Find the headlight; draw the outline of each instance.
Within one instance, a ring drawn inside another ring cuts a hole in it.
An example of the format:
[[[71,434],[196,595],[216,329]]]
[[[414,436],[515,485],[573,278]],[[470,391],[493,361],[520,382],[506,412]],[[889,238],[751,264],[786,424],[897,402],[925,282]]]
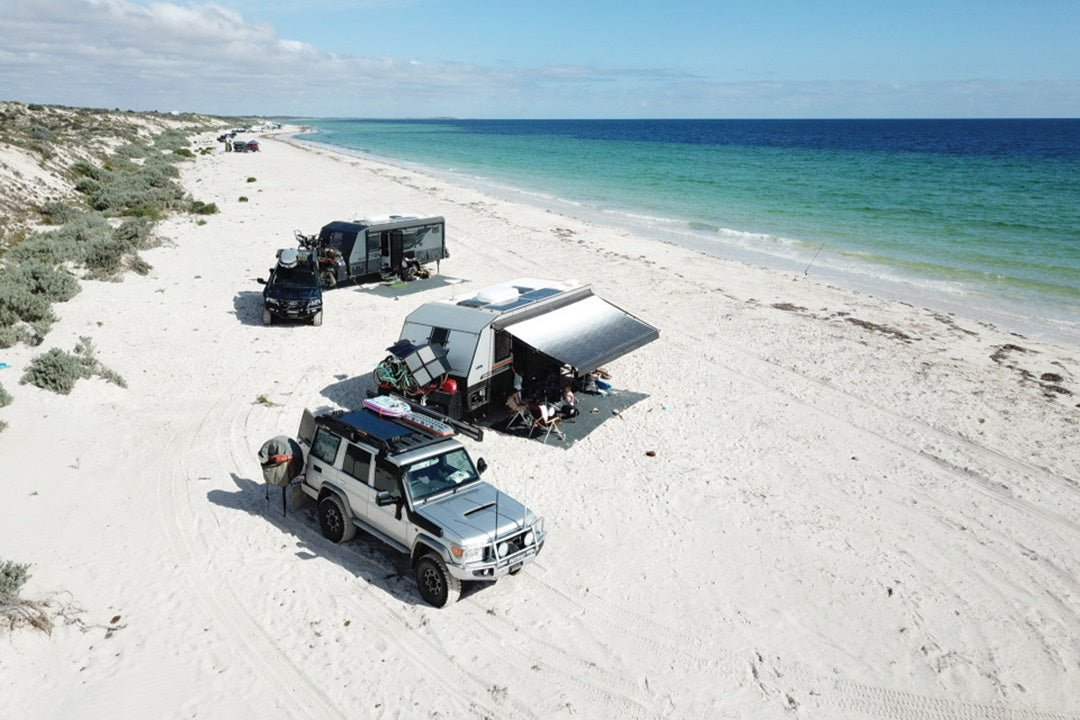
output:
[[[452,544],[450,548],[452,555],[457,559],[467,562],[473,562],[483,560],[484,546],[463,548]]]
[[[280,303],[279,299],[271,298],[266,298],[264,303],[268,306],[273,307],[277,307]]]
[[[308,302],[308,307],[314,309],[321,308],[322,303],[322,299],[313,299]]]

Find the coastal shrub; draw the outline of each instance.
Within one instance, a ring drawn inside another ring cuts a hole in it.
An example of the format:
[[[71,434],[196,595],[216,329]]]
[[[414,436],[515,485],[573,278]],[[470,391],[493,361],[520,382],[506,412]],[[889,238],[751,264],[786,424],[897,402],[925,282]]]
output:
[[[0,561],[0,605],[10,605],[17,601],[23,587],[30,576],[28,564],[19,564],[9,561]]]
[[[0,407],[4,407],[8,405],[12,402],[12,396],[5,389],[1,383],[0,385]]]
[[[0,325],[0,349],[6,349],[14,346],[20,339],[20,335],[17,329],[11,326]]]
[[[191,159],[195,157],[194,153],[190,149],[186,148],[179,148],[173,151],[173,155],[184,158]]]
[[[35,296],[39,296],[50,302],[65,302],[79,293],[80,287],[76,278],[65,270],[52,266],[33,263],[24,263],[3,271],[0,275],[0,286],[9,285],[20,287]]]
[[[47,633],[51,632],[53,622],[49,615],[50,603],[24,599],[20,597],[24,585],[30,577],[28,564],[22,564],[9,561],[0,561],[0,614],[7,622],[9,631],[25,624]],[[0,431],[7,425],[0,423]]]
[[[26,239],[11,251],[10,256],[18,263],[30,262],[47,265],[56,265],[71,261],[79,262],[83,259],[83,248],[96,241],[109,237],[112,233],[112,229],[104,217],[96,213],[83,213],[56,230],[36,234]]]
[[[0,327],[11,327],[21,321],[31,323],[44,321],[49,325],[55,321],[48,299],[41,295],[34,295],[29,289],[15,281],[8,281],[5,276],[4,281],[0,282]]]
[[[253,183],[257,181],[255,177],[253,176],[249,176],[246,181],[249,183]]]
[[[62,225],[73,220],[84,212],[64,202],[59,201],[47,202],[39,208],[39,213],[44,223],[48,225]]]
[[[238,202],[245,203],[249,201],[249,198],[246,196],[241,196],[238,198]]]
[[[158,134],[154,139],[154,146],[161,151],[175,151],[182,148],[186,148],[189,144],[189,140],[186,132],[180,129],[171,129]]]
[[[218,213],[219,209],[215,203],[206,203],[195,199],[191,204],[191,212],[200,215],[209,215]]]
[[[20,382],[31,384],[42,389],[65,395],[70,393],[78,379],[90,377],[90,371],[78,356],[68,353],[57,348],[53,348],[47,352],[32,359]]]
[[[127,388],[126,382],[119,374],[103,365],[96,359],[91,339],[87,337],[80,337],[73,354],[54,348],[32,359],[28,368],[20,381],[61,394],[69,394],[79,379],[97,376],[120,387]]]

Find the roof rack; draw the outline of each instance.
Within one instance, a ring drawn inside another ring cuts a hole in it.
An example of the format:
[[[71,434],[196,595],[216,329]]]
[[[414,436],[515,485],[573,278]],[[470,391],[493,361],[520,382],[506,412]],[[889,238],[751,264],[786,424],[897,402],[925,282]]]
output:
[[[350,411],[340,410],[316,417],[316,422],[329,428],[339,435],[355,442],[364,442],[375,446],[384,454],[397,453],[429,446],[453,436],[453,434],[436,434],[425,429],[402,418],[392,418],[381,416],[373,410],[364,408]]]

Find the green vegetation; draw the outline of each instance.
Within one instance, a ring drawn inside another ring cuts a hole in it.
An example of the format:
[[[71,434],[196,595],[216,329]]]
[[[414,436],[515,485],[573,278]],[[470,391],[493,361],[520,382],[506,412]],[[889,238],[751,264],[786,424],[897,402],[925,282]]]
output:
[[[30,577],[28,564],[20,564],[5,560],[0,562],[0,616],[6,620],[10,631],[26,623],[48,634],[52,628],[52,621],[47,612],[47,604],[24,599],[20,597],[24,585]]]
[[[69,394],[79,379],[97,376],[126,389],[126,383],[120,375],[102,365],[95,357],[92,343],[90,337],[81,337],[72,354],[55,348],[32,359],[29,367],[23,377],[21,382],[61,394]]]
[[[249,176],[246,181],[249,183],[253,183],[257,181],[257,179],[253,176]]]
[[[249,198],[246,196],[241,196],[238,198],[238,202],[245,203],[249,201]]]
[[[193,200],[190,206],[190,209],[193,214],[202,215],[209,215],[218,213],[219,209],[215,203],[207,203],[197,200]]]
[[[5,389],[1,383],[0,385],[0,408],[1,408],[11,403],[12,399],[11,395]]]

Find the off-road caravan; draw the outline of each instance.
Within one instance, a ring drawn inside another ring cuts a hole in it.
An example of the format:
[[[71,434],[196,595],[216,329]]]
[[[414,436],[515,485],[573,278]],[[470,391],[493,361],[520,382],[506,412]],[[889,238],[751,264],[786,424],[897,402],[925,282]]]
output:
[[[513,390],[515,373],[535,387],[566,371],[580,377],[660,337],[657,329],[593,294],[591,287],[571,281],[562,282],[524,278],[487,288],[461,299],[425,303],[406,317],[398,342],[389,349],[391,354],[374,371],[380,388],[420,400],[454,418],[472,418],[493,401],[501,405]]]
[[[384,217],[332,222],[322,227],[318,237],[298,236],[300,244],[317,249],[320,263],[320,276],[324,287],[331,288],[340,283],[365,277],[378,276],[387,279],[397,277],[407,280],[426,275],[425,265],[439,262],[449,256],[446,246],[444,218],[439,216],[391,215]]]

